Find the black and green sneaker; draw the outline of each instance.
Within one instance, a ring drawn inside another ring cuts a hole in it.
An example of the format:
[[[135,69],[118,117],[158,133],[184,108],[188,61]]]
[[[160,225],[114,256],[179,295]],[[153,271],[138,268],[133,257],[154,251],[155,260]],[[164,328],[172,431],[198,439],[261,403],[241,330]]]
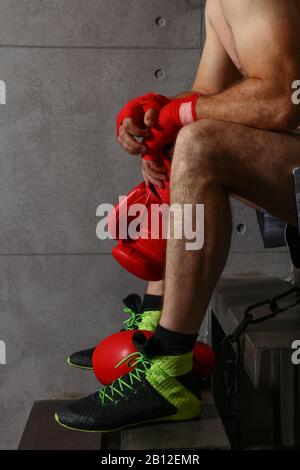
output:
[[[125,327],[121,330],[130,330],[139,329],[143,330],[154,331],[156,328],[160,318],[161,312],[160,310],[144,309],[142,300],[140,296],[136,294],[129,294],[123,301],[126,307],[122,310],[127,314],[131,316],[123,322]],[[71,366],[76,367],[81,369],[92,370],[92,358],[95,347],[83,350],[74,353],[67,359],[67,363]]]
[[[200,381],[191,375],[192,365],[192,352],[174,356],[157,356],[151,357],[142,352],[134,353],[135,369],[97,392],[82,399],[71,402],[57,411],[55,418],[60,425],[71,429],[90,432],[109,432],[144,423],[163,421],[177,421],[190,420],[199,416],[201,407]],[[147,341],[142,333],[138,333],[144,342]]]

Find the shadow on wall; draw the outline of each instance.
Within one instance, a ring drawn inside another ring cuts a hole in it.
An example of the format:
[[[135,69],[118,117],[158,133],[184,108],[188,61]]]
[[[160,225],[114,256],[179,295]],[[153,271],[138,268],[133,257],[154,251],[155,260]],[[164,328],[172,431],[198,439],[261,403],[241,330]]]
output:
[[[199,10],[199,3],[201,8],[205,6],[205,1],[207,0],[185,0],[186,6],[186,11],[193,10]]]

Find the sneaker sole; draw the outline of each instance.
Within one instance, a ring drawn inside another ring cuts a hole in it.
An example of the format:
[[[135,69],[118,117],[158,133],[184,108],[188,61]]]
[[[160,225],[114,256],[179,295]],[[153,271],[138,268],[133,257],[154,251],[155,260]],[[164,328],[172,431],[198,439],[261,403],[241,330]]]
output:
[[[58,415],[55,412],[55,421],[61,426],[67,429],[74,431],[90,433],[107,433],[120,431],[131,427],[138,426],[143,424],[160,423],[168,422],[191,421],[198,419],[199,419],[200,415],[194,417],[189,419],[177,419],[174,417],[172,418],[173,415],[163,418],[157,418],[155,419],[138,422],[124,426],[108,430],[88,430],[76,428],[66,425],[60,422]]]
[[[84,370],[88,370],[92,371],[94,369],[91,367],[80,366],[75,364],[70,361],[70,358],[67,359],[67,364],[72,367]]]

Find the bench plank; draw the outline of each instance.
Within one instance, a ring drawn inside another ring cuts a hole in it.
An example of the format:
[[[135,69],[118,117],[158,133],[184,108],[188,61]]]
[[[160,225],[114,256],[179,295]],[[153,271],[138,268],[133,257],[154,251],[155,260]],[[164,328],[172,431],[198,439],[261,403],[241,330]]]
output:
[[[37,401],[34,403],[30,414],[18,448],[20,450],[100,450],[101,438],[101,433],[88,433],[69,430],[59,425],[54,418],[55,411],[63,404],[71,400],[47,400],[45,401]]]
[[[121,436],[121,450],[128,450],[172,449],[229,449],[230,445],[219,415],[211,392],[206,391],[202,393],[202,409],[201,418],[196,420],[183,422],[173,423],[152,424],[127,429],[122,431]]]

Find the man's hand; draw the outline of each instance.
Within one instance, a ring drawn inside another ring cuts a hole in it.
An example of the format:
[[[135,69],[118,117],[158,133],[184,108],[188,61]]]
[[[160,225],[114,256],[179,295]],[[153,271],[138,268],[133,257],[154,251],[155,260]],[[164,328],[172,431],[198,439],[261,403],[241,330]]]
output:
[[[165,181],[168,179],[167,174],[167,169],[160,163],[153,161],[147,161],[142,159],[142,174],[145,182],[148,187],[151,183],[155,185],[159,188],[162,188]]]
[[[196,109],[196,105],[199,97],[199,93],[192,93],[187,97],[175,99],[162,108],[159,114],[157,124],[150,129],[148,137],[145,138],[144,142],[148,148],[143,154],[143,159],[151,161],[156,160],[159,153],[166,146],[175,142],[178,132],[183,126],[188,124],[197,120]]]
[[[132,118],[125,118],[122,124],[119,129],[118,141],[125,151],[131,155],[136,155],[140,154],[146,150],[146,148],[144,144],[136,140],[137,137],[146,138],[148,135],[148,129],[139,128],[135,123]]]
[[[153,93],[149,93],[147,94],[129,101],[120,112],[117,119],[117,137],[119,142],[126,152],[132,155],[142,154],[146,150],[146,146],[143,143],[138,141],[137,138],[147,138],[149,134],[149,129],[156,124],[158,114],[165,105],[170,102],[170,99],[161,95]]]

